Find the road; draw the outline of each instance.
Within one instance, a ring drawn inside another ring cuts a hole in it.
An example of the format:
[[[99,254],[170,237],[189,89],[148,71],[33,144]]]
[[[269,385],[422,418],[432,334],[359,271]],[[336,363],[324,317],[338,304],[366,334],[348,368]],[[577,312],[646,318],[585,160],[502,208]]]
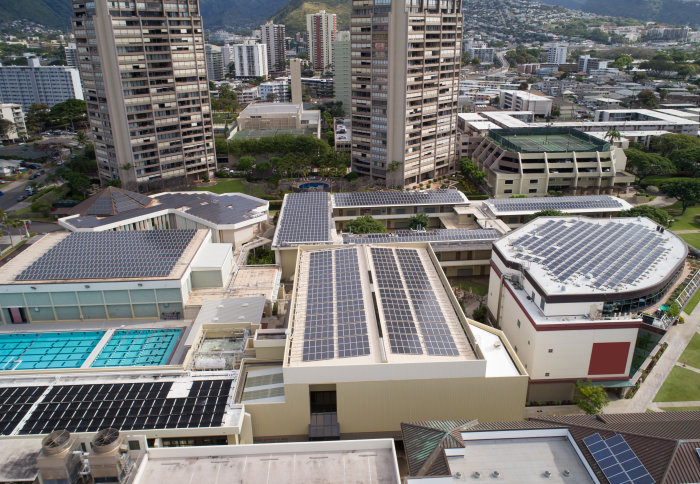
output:
[[[14,182],[2,189],[3,194],[0,198],[0,209],[6,211],[17,203],[17,198],[25,192],[25,188],[27,181],[22,181],[18,182]]]

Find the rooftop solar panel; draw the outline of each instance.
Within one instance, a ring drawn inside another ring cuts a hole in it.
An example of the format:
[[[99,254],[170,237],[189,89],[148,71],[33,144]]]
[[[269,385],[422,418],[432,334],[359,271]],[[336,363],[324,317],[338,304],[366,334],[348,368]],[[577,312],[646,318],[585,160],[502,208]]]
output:
[[[343,241],[347,244],[395,243],[402,242],[462,242],[467,241],[482,242],[490,242],[502,236],[497,230],[491,229],[437,229],[425,231],[401,230],[389,233],[363,234],[364,235],[343,234]]]
[[[157,277],[167,277],[196,234],[196,230],[159,230],[157,231],[126,231],[80,232],[71,233],[55,245],[15,278],[19,281],[48,280],[99,279]]]
[[[509,242],[515,253],[515,257],[527,262],[535,260],[559,283],[572,282],[576,277],[578,282],[597,289],[613,289],[622,284],[634,284],[648,268],[662,256],[668,249],[663,246],[664,238],[657,232],[648,227],[633,223],[614,223],[603,225],[583,220],[560,220],[550,219],[523,236]]]
[[[309,243],[328,242],[332,240],[331,232],[333,227],[329,193],[323,192],[310,192],[306,193],[295,193],[286,195],[274,239],[273,246],[284,246],[297,243]]]
[[[654,484],[655,481],[630,447],[622,435],[618,434],[604,440],[599,434],[595,433],[582,440],[586,446],[610,484]]]
[[[591,196],[540,197],[534,198],[518,198],[490,199],[486,203],[494,208],[495,213],[504,212],[518,212],[529,213],[552,209],[572,213],[580,210],[603,209],[616,209],[621,210],[625,208],[622,202],[614,197],[606,195],[593,195]]]
[[[384,206],[407,205],[423,205],[454,204],[467,203],[466,197],[459,190],[426,190],[424,191],[391,191],[369,192],[349,192],[333,194],[333,204],[335,208],[365,206]]]

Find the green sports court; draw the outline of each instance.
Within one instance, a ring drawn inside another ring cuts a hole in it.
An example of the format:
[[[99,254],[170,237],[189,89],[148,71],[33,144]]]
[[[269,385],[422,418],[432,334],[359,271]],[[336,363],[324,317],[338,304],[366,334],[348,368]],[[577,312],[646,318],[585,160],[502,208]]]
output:
[[[600,140],[578,130],[562,128],[515,128],[494,130],[489,133],[489,137],[504,148],[510,151],[526,153],[553,152],[580,152],[609,151],[610,147],[607,142]]]

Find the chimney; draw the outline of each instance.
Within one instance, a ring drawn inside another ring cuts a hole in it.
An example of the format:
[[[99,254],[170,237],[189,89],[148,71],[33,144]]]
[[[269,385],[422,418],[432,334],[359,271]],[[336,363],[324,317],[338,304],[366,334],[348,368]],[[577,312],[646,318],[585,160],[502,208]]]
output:
[[[290,60],[291,100],[292,104],[302,104],[301,74],[301,60],[294,58]]]

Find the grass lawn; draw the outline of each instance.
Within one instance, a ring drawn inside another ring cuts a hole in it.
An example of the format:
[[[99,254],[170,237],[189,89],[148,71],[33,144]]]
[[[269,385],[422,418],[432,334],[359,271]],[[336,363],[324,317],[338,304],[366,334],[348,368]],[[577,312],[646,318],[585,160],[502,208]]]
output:
[[[257,197],[267,195],[266,190],[261,186],[250,184],[241,179],[219,179],[216,184],[211,186],[198,187],[194,190],[201,191],[208,191],[219,194],[234,192],[239,192],[248,194]]]
[[[216,124],[224,124],[227,122],[231,122],[236,119],[237,115],[236,115],[232,113],[213,113],[213,123]]]
[[[688,369],[675,366],[666,379],[653,401],[658,402],[691,401],[700,401],[700,374]]]
[[[684,234],[677,234],[690,245],[696,248],[696,249],[700,249],[700,233],[688,233]]]
[[[668,411],[672,412],[679,411],[696,411],[700,410],[700,407],[658,407],[664,411]]]
[[[688,303],[686,305],[684,309],[684,311],[688,314],[692,313],[692,312],[700,301],[700,290],[698,290]]]
[[[696,215],[700,215],[700,206],[692,206],[688,207],[685,214],[681,215],[682,208],[680,201],[673,204],[662,208],[668,211],[671,218],[675,220],[671,227],[672,231],[681,230],[696,230],[700,229],[700,223],[695,220]]]
[[[468,279],[450,279],[452,286],[460,288],[467,291],[471,290],[472,293],[482,296],[485,296],[488,292],[488,285],[481,283]]]
[[[691,340],[682,354],[679,358],[678,361],[682,363],[684,362],[688,365],[698,369],[700,369],[700,334],[696,333]]]

